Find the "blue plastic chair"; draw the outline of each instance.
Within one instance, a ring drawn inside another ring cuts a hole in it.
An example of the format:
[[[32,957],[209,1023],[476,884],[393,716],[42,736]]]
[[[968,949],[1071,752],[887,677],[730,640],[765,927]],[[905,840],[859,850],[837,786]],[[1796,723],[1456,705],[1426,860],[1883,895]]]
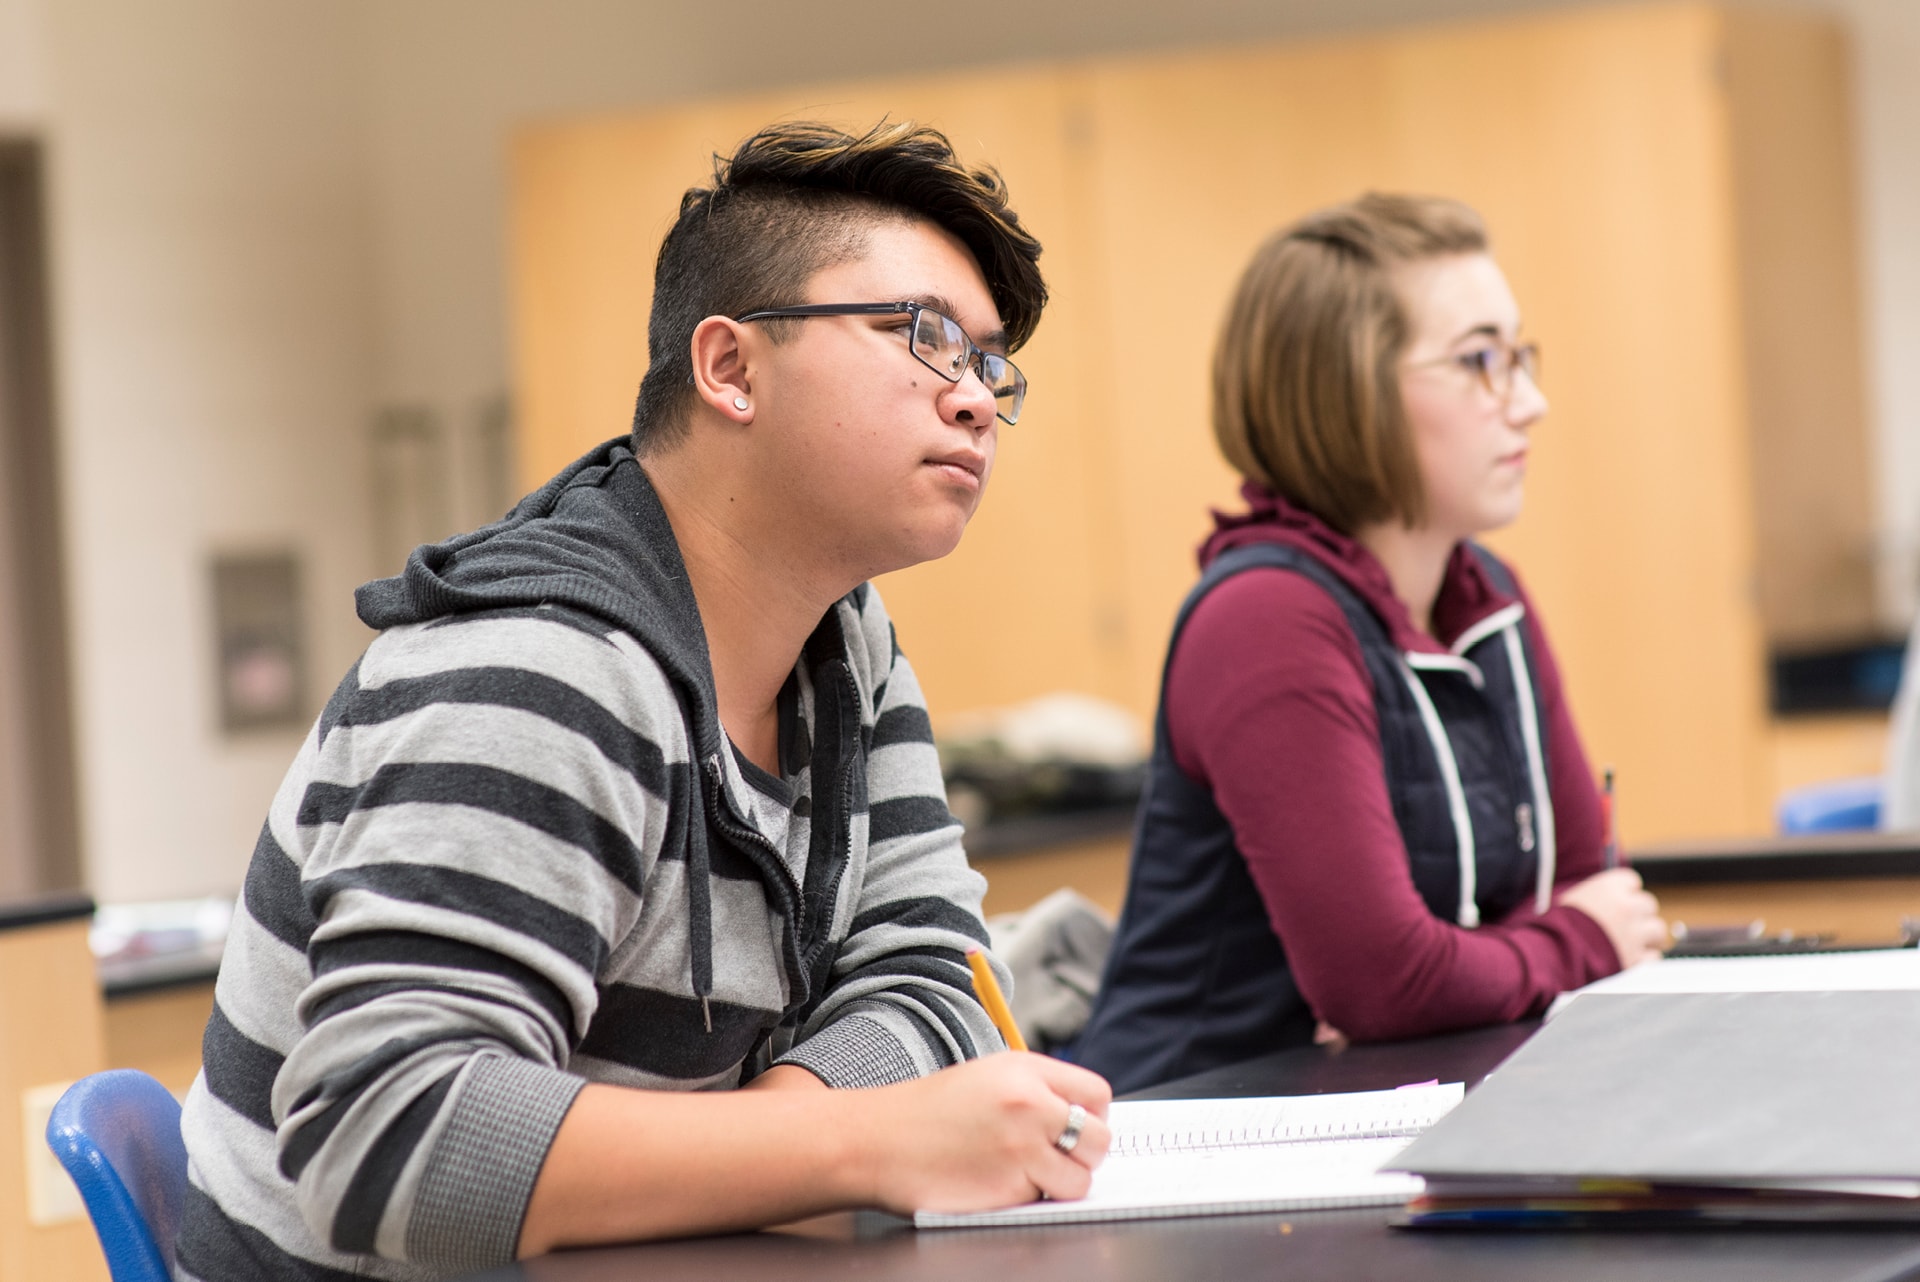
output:
[[[1823,783],[1792,790],[1782,795],[1776,809],[1777,830],[1784,835],[1870,830],[1879,826],[1884,790],[1883,781],[1878,775]]]
[[[181,1104],[155,1078],[137,1070],[118,1069],[94,1074],[73,1084],[56,1103],[47,1126],[47,1141],[77,1187],[95,1227],[114,1282],[169,1282],[188,1179],[187,1157],[181,1134]]]

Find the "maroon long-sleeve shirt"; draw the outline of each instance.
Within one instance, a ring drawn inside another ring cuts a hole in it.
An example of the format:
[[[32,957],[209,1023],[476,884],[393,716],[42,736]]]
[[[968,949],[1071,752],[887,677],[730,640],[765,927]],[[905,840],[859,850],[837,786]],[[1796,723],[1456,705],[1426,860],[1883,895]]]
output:
[[[1556,903],[1542,915],[1530,901],[1504,918],[1470,930],[1434,916],[1413,885],[1404,844],[1393,815],[1370,682],[1358,642],[1335,600],[1308,579],[1282,569],[1253,569],[1227,580],[1200,602],[1180,638],[1167,677],[1166,706],[1171,747],[1179,768],[1208,788],[1231,826],[1304,997],[1319,1018],[1359,1040],[1406,1037],[1518,1018],[1540,1012],[1556,994],[1618,970],[1617,955],[1599,924],[1579,909]],[[1359,591],[1387,623],[1400,649],[1438,653],[1474,623],[1510,603],[1462,548],[1451,559],[1433,614],[1434,636],[1416,630],[1380,563],[1361,545],[1263,490],[1248,486],[1249,515],[1223,517],[1201,560],[1251,540],[1280,541],[1308,551]],[[1603,868],[1602,806],[1544,632],[1522,589],[1545,731],[1558,850],[1554,895]]]

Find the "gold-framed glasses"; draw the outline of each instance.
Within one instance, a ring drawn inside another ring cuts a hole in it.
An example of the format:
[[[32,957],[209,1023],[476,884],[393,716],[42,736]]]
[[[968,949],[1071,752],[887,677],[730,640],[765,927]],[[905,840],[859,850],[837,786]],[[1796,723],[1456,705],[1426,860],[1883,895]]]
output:
[[[1452,365],[1467,371],[1495,398],[1505,401],[1512,395],[1515,372],[1523,372],[1537,387],[1540,380],[1540,349],[1536,341],[1514,344],[1495,338],[1465,351],[1413,364],[1408,368],[1422,368]]]

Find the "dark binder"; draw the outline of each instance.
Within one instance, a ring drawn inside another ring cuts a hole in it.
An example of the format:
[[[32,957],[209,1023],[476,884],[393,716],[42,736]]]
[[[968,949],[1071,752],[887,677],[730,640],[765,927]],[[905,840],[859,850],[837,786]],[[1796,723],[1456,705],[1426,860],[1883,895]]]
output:
[[[1404,1150],[1393,1166],[1426,1177],[1428,1190],[1415,1212],[1505,1210],[1692,1213],[1711,1205],[1720,1218],[1903,1218],[1920,1211],[1920,992],[1852,991],[1580,996],[1488,1077],[1462,1104]]]

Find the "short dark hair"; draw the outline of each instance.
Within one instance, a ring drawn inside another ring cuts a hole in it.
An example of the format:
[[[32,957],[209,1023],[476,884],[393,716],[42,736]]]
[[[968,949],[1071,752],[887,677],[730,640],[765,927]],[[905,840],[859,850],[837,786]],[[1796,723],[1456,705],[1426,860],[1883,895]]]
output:
[[[1424,519],[1426,497],[1401,403],[1397,365],[1410,335],[1408,319],[1391,275],[1397,265],[1422,259],[1487,251],[1487,232],[1478,214],[1460,202],[1443,198],[1371,193],[1350,202],[1313,213],[1277,233],[1257,251],[1237,286],[1215,353],[1212,414],[1215,439],[1231,466],[1349,535],[1365,524],[1392,518],[1414,525]]]
[[[895,220],[925,220],[957,237],[976,260],[1005,327],[1010,350],[1021,347],[1036,327],[1048,293],[1036,263],[1042,247],[1008,206],[1005,183],[993,167],[962,165],[944,134],[913,122],[882,122],[858,137],[813,121],[772,125],[742,142],[730,157],[714,156],[713,184],[688,190],[658,255],[649,330],[649,366],[640,389],[632,431],[636,454],[679,439],[685,430],[691,389],[691,338],[705,317],[801,304],[806,283],[821,269],[855,258],[863,251],[868,227]],[[772,341],[784,341],[790,327],[774,323],[767,328]]]

